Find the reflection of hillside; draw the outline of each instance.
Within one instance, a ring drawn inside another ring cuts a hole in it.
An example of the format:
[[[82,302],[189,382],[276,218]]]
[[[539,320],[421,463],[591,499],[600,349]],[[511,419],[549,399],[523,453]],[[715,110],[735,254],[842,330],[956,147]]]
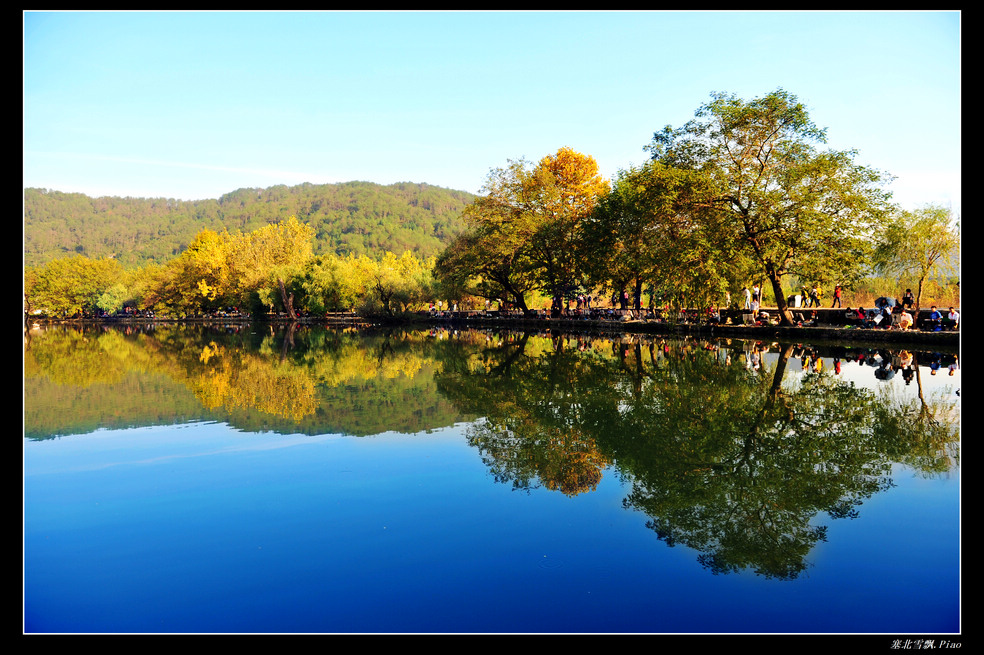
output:
[[[241,429],[313,434],[332,433],[363,435],[390,431],[417,432],[446,426],[464,418],[438,394],[432,378],[435,365],[423,350],[428,347],[425,339],[367,337],[311,329],[287,336],[282,331],[226,333],[189,328],[174,327],[125,336],[115,329],[53,330],[33,335],[25,351],[25,433],[33,438],[87,431],[96,427],[149,425],[199,419],[223,420]],[[52,407],[65,408],[55,412],[45,410]]]
[[[151,425],[170,424],[214,418],[201,405],[192,392],[166,375],[136,371],[114,372],[114,380],[82,386],[59,383],[43,376],[26,375],[24,382],[24,436],[33,440],[73,434],[84,434],[100,428],[119,429]]]

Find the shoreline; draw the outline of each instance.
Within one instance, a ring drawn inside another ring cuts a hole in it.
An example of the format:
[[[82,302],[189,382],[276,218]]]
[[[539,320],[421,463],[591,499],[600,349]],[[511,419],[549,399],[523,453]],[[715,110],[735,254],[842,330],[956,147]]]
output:
[[[319,317],[302,317],[292,322],[285,316],[265,316],[257,319],[239,316],[212,316],[183,318],[135,317],[50,319],[28,319],[24,329],[42,325],[128,325],[173,324],[222,325],[265,324],[368,328],[424,325],[429,326],[452,326],[456,328],[505,328],[535,331],[550,330],[571,332],[644,334],[673,336],[724,337],[740,339],[775,340],[798,342],[840,342],[883,345],[944,348],[960,350],[960,330],[943,331],[868,329],[831,325],[809,326],[761,326],[733,324],[676,323],[638,319],[599,319],[531,317],[478,312],[462,312],[452,315],[433,315],[425,313],[394,317],[366,317],[355,314],[341,313]]]
[[[471,326],[500,325],[518,325],[531,329],[553,329],[565,331],[617,332],[679,336],[722,337],[762,340],[766,339],[799,342],[831,341],[920,346],[943,346],[949,348],[960,348],[960,331],[939,332],[827,327],[717,325],[682,323],[661,323],[636,319],[624,321],[561,319],[494,319],[454,321],[446,319],[442,321]]]

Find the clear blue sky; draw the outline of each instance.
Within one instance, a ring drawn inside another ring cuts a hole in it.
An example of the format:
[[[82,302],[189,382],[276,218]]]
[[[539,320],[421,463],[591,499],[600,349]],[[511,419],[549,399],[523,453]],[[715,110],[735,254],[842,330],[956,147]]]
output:
[[[819,126],[828,128],[828,147],[858,150],[857,161],[897,176],[890,188],[904,207],[947,202],[960,213],[960,12],[501,12],[28,12],[24,12],[24,185],[90,194],[188,199],[214,198],[238,188],[363,180],[385,183],[409,180],[478,193],[490,169],[523,157],[533,162],[565,145],[595,157],[607,178],[646,158],[643,148],[664,125],[682,126],[716,90],[751,99],[781,87],[798,96]]]

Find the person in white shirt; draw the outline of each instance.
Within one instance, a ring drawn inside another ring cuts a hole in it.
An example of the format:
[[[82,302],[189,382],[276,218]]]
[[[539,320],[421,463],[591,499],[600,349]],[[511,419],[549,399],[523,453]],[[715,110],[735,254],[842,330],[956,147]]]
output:
[[[952,329],[958,329],[960,314],[959,316],[959,312],[950,306],[947,318],[952,324]]]

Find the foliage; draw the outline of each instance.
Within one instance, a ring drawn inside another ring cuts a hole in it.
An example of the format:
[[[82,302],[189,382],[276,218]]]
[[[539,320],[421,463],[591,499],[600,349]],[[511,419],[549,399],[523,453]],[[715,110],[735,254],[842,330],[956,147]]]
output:
[[[226,233],[220,234],[210,230],[204,230],[199,233],[186,250],[160,268],[153,269],[154,276],[150,283],[143,301],[147,307],[154,307],[159,313],[181,315],[213,310],[222,306],[228,295],[231,283],[228,258],[230,236]]]
[[[900,287],[903,279],[915,280],[916,292],[916,308],[920,306],[925,283],[932,276],[949,274],[957,260],[960,243],[959,221],[955,221],[949,208],[938,205],[929,205],[915,211],[900,211],[894,215],[876,248],[875,262],[881,272],[899,277]]]
[[[585,271],[577,246],[585,223],[599,197],[608,191],[609,183],[601,177],[595,159],[565,147],[541,159],[537,166],[531,168],[525,160],[511,160],[506,167],[492,169],[479,197],[463,211],[468,227],[467,233],[457,236],[436,263],[439,280],[452,288],[470,291],[488,298],[507,298],[524,311],[528,310],[527,295],[534,290],[540,290],[555,298],[567,297],[582,284]]]
[[[431,272],[435,258],[422,259],[407,251],[399,257],[386,251],[378,260],[365,255],[340,257],[333,254],[315,256],[312,252],[313,228],[292,217],[245,234],[202,230],[182,253],[161,265],[152,264],[126,274],[115,260],[92,261],[80,254],[25,271],[25,297],[29,307],[51,315],[70,314],[101,309],[111,314],[127,304],[162,315],[182,317],[235,308],[253,313],[271,311],[300,311],[319,314],[329,311],[347,311],[356,307],[390,314],[422,308],[435,291]]]
[[[382,313],[391,316],[397,313],[424,308],[433,295],[433,283],[431,273],[433,266],[433,260],[427,262],[421,261],[408,252],[399,257],[392,253],[387,252],[379,262],[366,261],[367,292],[364,297],[366,303],[362,309],[367,313]]]
[[[737,246],[740,253],[754,263],[757,271],[770,282],[784,322],[792,320],[785,308],[784,277],[791,275],[818,281],[851,282],[865,273],[874,241],[880,234],[889,205],[889,194],[880,189],[885,177],[877,171],[854,163],[855,151],[816,150],[815,144],[825,143],[826,133],[812,122],[804,106],[795,97],[781,89],[749,102],[720,92],[698,110],[694,119],[678,129],[667,127],[647,146],[654,160],[672,166],[697,171],[706,176],[706,191],[693,202],[710,241]]]
[[[94,260],[79,254],[50,262],[47,266],[25,269],[25,298],[29,308],[42,309],[52,316],[69,316],[96,313],[100,308],[100,303],[114,305],[125,292],[119,282],[123,277],[123,268],[117,260],[106,258]],[[113,292],[107,296],[111,287]]]
[[[263,227],[247,234],[237,235],[230,240],[227,250],[230,286],[226,294],[228,304],[240,306],[254,305],[254,297],[264,306],[272,308],[276,306],[280,291],[280,283],[298,275],[312,256],[313,228],[300,222],[295,216],[290,216],[286,220]]]
[[[520,245],[522,237],[515,231],[502,229],[494,223],[478,223],[472,231],[457,235],[436,259],[434,272],[438,282],[450,297],[458,298],[467,295],[476,295],[491,300],[506,299],[525,311],[528,307],[527,297],[537,287],[534,278],[526,273],[530,266],[528,258]],[[479,211],[478,205],[472,205],[471,212]]]
[[[538,274],[539,288],[556,298],[569,297],[584,283],[584,272],[577,245],[581,242],[584,226],[599,198],[609,191],[611,184],[600,176],[597,164],[593,157],[578,153],[569,148],[561,148],[556,154],[544,157],[526,182],[529,187],[525,194],[527,201],[525,211],[533,221],[533,230],[530,245],[530,257]]]
[[[357,265],[356,258],[352,255],[343,258],[333,254],[327,254],[311,258],[295,282],[299,292],[301,305],[305,311],[315,314],[352,310],[365,291],[365,281],[359,274],[363,267]]]
[[[592,282],[620,292],[628,285],[634,287],[634,297],[641,298],[645,284],[650,294],[676,307],[703,307],[721,301],[728,284],[727,273],[738,268],[739,259],[736,253],[726,251],[728,243],[712,243],[692,207],[695,198],[706,192],[706,178],[693,170],[671,167],[655,160],[640,167],[621,172],[610,193],[602,197],[586,225],[581,245]]]
[[[163,263],[182,252],[200,231],[247,233],[294,216],[314,230],[314,254],[348,254],[376,256],[385,251],[410,251],[422,258],[436,255],[462,224],[461,209],[473,198],[472,194],[424,184],[399,183],[385,186],[366,182],[350,182],[341,184],[282,186],[240,189],[216,199],[187,201],[170,198],[88,197],[83,194],[33,188],[24,190],[24,256],[26,265],[37,266],[69,254],[83,254],[91,258],[114,257],[127,268],[144,266],[151,262]]]

